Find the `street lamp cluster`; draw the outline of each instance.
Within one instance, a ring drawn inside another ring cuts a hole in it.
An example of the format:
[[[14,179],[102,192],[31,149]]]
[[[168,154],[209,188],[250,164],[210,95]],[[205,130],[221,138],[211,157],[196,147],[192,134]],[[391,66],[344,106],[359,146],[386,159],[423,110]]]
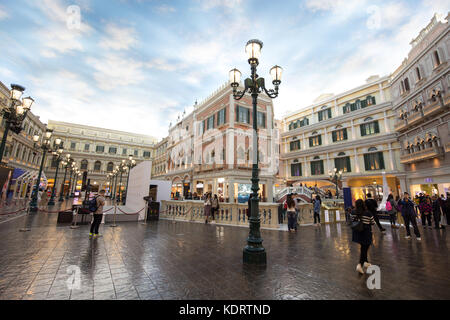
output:
[[[112,200],[117,199],[117,202],[123,202],[122,178],[123,173],[128,172],[127,181],[127,185],[125,193],[125,200],[126,202],[127,190],[128,192],[129,175],[132,168],[136,166],[136,162],[131,154],[127,160],[122,160],[121,164],[116,166],[113,172],[107,174],[107,178],[111,181],[109,182],[110,188],[110,194]],[[119,192],[120,193],[116,194],[117,184],[117,179],[120,175],[119,184]]]
[[[244,79],[244,88],[242,91],[238,90],[240,84],[241,72],[235,68],[229,71],[230,82],[233,89],[233,95],[235,100],[239,100],[247,93],[251,95],[253,107],[253,144],[252,149],[254,154],[253,159],[256,159],[253,164],[252,171],[252,185],[251,190],[253,191],[250,201],[250,210],[251,214],[249,219],[250,225],[249,236],[247,240],[247,244],[243,251],[243,259],[244,263],[266,265],[266,253],[265,249],[262,245],[263,240],[261,237],[260,228],[259,205],[258,192],[259,188],[258,165],[259,160],[257,124],[257,99],[259,94],[264,92],[271,98],[276,98],[278,95],[279,86],[281,82],[282,68],[276,65],[269,70],[273,80],[274,89],[267,89],[265,85],[265,80],[257,75],[257,68],[263,44],[260,40],[254,39],[247,42],[245,49],[251,69],[251,77]]]
[[[330,179],[334,184],[335,182],[336,190],[336,198],[339,198],[339,195],[338,184],[340,180],[341,182],[343,170],[339,170],[338,172],[337,168],[334,168],[333,171],[328,171]]]
[[[5,148],[7,137],[9,130],[11,130],[17,134],[21,132],[23,120],[24,120],[34,101],[31,97],[26,97],[19,101],[22,95],[25,88],[19,85],[15,84],[11,84],[10,99],[10,103],[8,107],[1,110],[0,113],[5,120],[5,127],[3,136],[2,141],[0,147],[0,162],[1,164]]]

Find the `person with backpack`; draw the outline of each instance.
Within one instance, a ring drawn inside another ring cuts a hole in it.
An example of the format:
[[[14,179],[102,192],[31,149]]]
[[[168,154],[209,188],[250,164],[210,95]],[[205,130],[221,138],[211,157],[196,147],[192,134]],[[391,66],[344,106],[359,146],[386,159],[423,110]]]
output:
[[[98,195],[91,200],[89,202],[89,209],[93,214],[93,220],[91,224],[90,232],[89,237],[94,239],[100,236],[99,233],[99,227],[101,223],[103,216],[103,208],[105,204],[105,190],[101,190]]]
[[[294,230],[292,231],[297,231],[297,223],[296,216],[297,218],[296,210],[296,206],[295,202],[292,198],[288,198],[287,203],[288,227],[288,231]]]
[[[442,229],[445,227],[441,226],[441,212],[442,210],[441,205],[439,199],[437,195],[433,195],[432,201],[432,205],[433,217],[435,224],[435,229]]]
[[[366,269],[371,265],[368,261],[368,256],[367,258],[368,251],[372,242],[372,231],[371,226],[375,224],[374,218],[371,212],[367,209],[363,200],[358,198],[355,203],[355,209],[352,213],[351,217],[352,221],[352,241],[360,244],[360,259],[356,269],[357,272],[364,274]]]
[[[367,198],[365,201],[365,205],[368,211],[370,211],[373,217],[375,222],[382,233],[385,233],[386,231],[381,225],[377,213],[378,205],[377,201],[373,199],[371,193],[367,193]]]
[[[219,200],[217,194],[214,194],[214,198],[212,198],[211,203],[211,216],[213,221],[215,222],[215,214],[218,213],[219,209]]]
[[[395,229],[398,228],[396,224],[397,212],[398,211],[397,206],[395,202],[392,194],[389,194],[389,195],[386,202],[386,210],[390,217],[391,228]]]
[[[416,238],[419,242],[421,240],[421,236],[417,225],[416,217],[417,215],[415,211],[415,205],[413,201],[409,198],[409,194],[405,191],[403,199],[399,200],[399,205],[401,205],[402,216],[404,220],[405,224],[406,232],[407,232],[406,239],[410,239],[411,238],[410,229],[410,224],[412,224]]]

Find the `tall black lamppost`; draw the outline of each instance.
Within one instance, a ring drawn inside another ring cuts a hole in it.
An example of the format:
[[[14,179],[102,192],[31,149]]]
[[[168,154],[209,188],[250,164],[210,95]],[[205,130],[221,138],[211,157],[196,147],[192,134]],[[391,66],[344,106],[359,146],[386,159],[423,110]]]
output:
[[[8,107],[1,110],[0,115],[2,115],[5,120],[5,127],[2,140],[0,146],[0,162],[1,164],[6,144],[7,136],[10,129],[14,132],[18,134],[22,131],[22,123],[31,107],[34,101],[31,97],[27,97],[22,99],[22,103],[20,100],[21,97],[25,88],[19,85],[15,84],[11,84],[10,99],[10,103]]]
[[[252,182],[251,209],[249,237],[247,239],[247,244],[243,251],[243,262],[253,264],[266,264],[266,251],[262,244],[263,240],[260,231],[259,204],[258,194],[259,186],[258,170],[259,154],[258,149],[257,116],[257,103],[258,95],[263,92],[272,99],[278,97],[278,91],[281,80],[282,68],[276,65],[269,70],[273,80],[274,89],[266,89],[264,79],[256,74],[263,43],[259,40],[254,39],[247,42],[245,50],[248,55],[248,60],[251,70],[251,77],[244,80],[244,90],[237,90],[240,84],[241,72],[236,69],[232,69],[229,74],[233,94],[235,100],[240,100],[247,92],[252,96],[253,112],[253,153]]]
[[[63,149],[60,144],[61,144],[61,139],[57,138],[56,140],[55,138],[55,146],[56,148],[57,146],[58,150],[53,152],[53,156],[55,157],[56,167],[54,182],[54,184],[52,190],[51,197],[48,203],[49,206],[54,205],[55,205],[55,199],[57,183],[57,179],[59,168],[60,163],[64,160],[62,155]]]
[[[65,198],[68,200],[71,194],[72,185],[72,181],[74,173],[76,170],[76,165],[74,161],[73,160],[70,164],[69,182],[68,188],[68,192],[66,194]]]
[[[341,170],[338,171],[337,168],[334,168],[333,171],[329,171],[329,175],[330,179],[334,184],[335,182],[336,188],[336,199],[340,198],[339,197],[339,193],[338,186],[340,180],[341,182],[342,176],[343,171]]]
[[[62,166],[63,165],[65,169],[64,174],[64,176],[60,193],[59,200],[57,201],[61,202],[64,201],[65,182],[67,174],[67,169],[72,165],[70,164],[74,161],[70,158],[70,154],[67,154],[66,157],[65,161],[62,162]]]
[[[118,169],[120,173],[119,191],[119,197],[117,198],[117,202],[122,202],[122,175],[127,169],[127,167],[125,163],[125,160],[122,160],[122,164],[121,162],[120,166],[116,166]]]
[[[42,156],[41,163],[35,187],[32,194],[32,198],[30,202],[30,212],[34,212],[38,211],[38,195],[40,182],[43,168],[45,160],[46,154],[49,151],[51,151],[50,146],[51,148],[50,140],[52,133],[53,130],[49,129],[46,129],[46,131],[44,135],[42,144],[38,147],[37,143],[40,138],[37,134],[33,138],[33,140],[35,144],[35,148],[41,147],[42,151]]]
[[[127,162],[126,161],[126,166],[128,167],[127,184],[125,194],[125,202],[124,200],[123,205],[127,204],[126,203],[127,195],[128,191],[129,179],[131,169],[136,165],[136,161],[133,159],[133,155],[129,155],[129,158]]]
[[[114,168],[113,175],[113,194],[112,199],[113,201],[116,197],[117,182],[118,172],[118,167],[117,165],[115,170]]]

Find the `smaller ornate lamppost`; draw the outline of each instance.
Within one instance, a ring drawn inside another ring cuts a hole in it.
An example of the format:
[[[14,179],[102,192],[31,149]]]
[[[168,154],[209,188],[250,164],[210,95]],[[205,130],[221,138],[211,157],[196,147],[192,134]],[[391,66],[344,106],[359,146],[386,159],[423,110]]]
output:
[[[122,191],[123,193],[122,186],[122,175],[127,169],[127,167],[125,163],[125,160],[122,160],[122,164],[121,162],[120,166],[116,166],[116,167],[120,173],[119,191],[119,197],[117,198],[117,202],[122,202],[123,198],[121,197],[123,196]]]
[[[66,194],[65,199],[69,199],[72,186],[72,179],[75,168],[75,162],[73,161],[71,161],[69,166],[70,170],[69,175],[69,181],[68,190]]]
[[[53,130],[49,129],[46,129],[46,131],[44,135],[42,144],[39,147],[38,144],[37,144],[40,138],[38,135],[33,136],[33,140],[35,145],[35,148],[41,148],[42,150],[42,156],[41,163],[36,183],[35,187],[32,194],[32,198],[30,202],[30,212],[34,212],[38,211],[38,195],[40,182],[43,168],[45,160],[46,154],[49,151],[51,151],[50,146],[50,139],[52,135]]]
[[[49,207],[51,205],[55,205],[56,188],[57,184],[57,179],[59,167],[60,163],[64,160],[62,155],[63,149],[61,145],[61,139],[57,138],[56,140],[55,138],[55,146],[56,148],[57,146],[58,150],[53,152],[53,156],[55,157],[56,167],[54,182],[52,190],[51,197],[48,203]]]
[[[127,196],[128,192],[129,178],[131,169],[135,166],[136,166],[136,161],[134,160],[132,155],[129,155],[129,158],[125,165],[128,167],[127,184],[125,194],[125,201],[123,203],[124,206],[126,203]]]
[[[113,193],[112,200],[114,200],[116,198],[117,194],[117,184],[118,170],[118,166],[115,167],[117,168],[113,170]]]
[[[63,165],[65,169],[64,174],[64,178],[63,180],[61,189],[59,199],[58,201],[60,202],[64,201],[65,181],[66,181],[67,170],[70,166],[71,168],[71,163],[74,161],[70,158],[70,154],[67,154],[66,157],[65,161],[62,162],[62,166]]]
[[[334,168],[333,171],[329,171],[329,175],[330,179],[334,184],[335,182],[336,188],[336,198],[338,199],[339,197],[338,184],[341,180],[342,179],[342,175],[343,171],[341,170],[338,171],[337,168]]]
[[[31,107],[34,102],[34,100],[30,97],[23,98],[21,103],[20,99],[22,95],[25,88],[19,85],[15,84],[11,84],[10,97],[10,105],[6,108],[0,110],[0,115],[2,115],[5,120],[5,127],[2,140],[0,146],[0,162],[1,164],[6,144],[7,136],[10,129],[14,132],[18,134],[22,131],[22,123]]]

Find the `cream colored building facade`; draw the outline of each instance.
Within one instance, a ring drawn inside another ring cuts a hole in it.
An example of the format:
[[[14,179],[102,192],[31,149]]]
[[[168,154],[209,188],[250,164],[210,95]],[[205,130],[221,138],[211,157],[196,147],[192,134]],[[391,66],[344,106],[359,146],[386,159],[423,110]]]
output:
[[[339,94],[326,94],[319,97],[312,105],[290,114],[284,117],[281,122],[282,129],[280,145],[281,151],[279,180],[277,184],[281,187],[300,184],[314,187],[327,188],[334,194],[335,186],[330,180],[329,175],[335,168],[343,171],[341,187],[346,185],[352,187],[353,198],[359,198],[369,191],[373,194],[380,194],[382,182],[382,172],[386,173],[389,186],[393,192],[397,195],[401,182],[405,180],[403,166],[400,162],[400,147],[393,126],[395,119],[395,114],[392,110],[389,83],[389,77],[371,76],[363,85]]]
[[[420,192],[425,192],[429,194],[444,194],[450,191],[450,29],[448,21],[450,14],[444,20],[436,14],[428,24],[411,43],[412,47],[407,57],[392,76],[392,95],[394,112],[396,113],[395,130],[398,134],[401,147],[401,162],[405,165],[406,185],[404,189],[414,195]]]
[[[65,154],[69,153],[74,160],[81,172],[87,171],[87,177],[90,181],[93,190],[104,189],[109,191],[109,180],[106,175],[124,160],[127,160],[129,155],[133,155],[133,159],[138,163],[142,161],[150,161],[153,156],[155,146],[157,139],[150,136],[120,131],[71,123],[49,120],[48,127],[54,130],[52,139],[61,138],[63,145]],[[55,170],[54,163],[52,167],[52,156],[46,160],[45,171],[51,185],[53,185]],[[64,172],[60,167],[57,184],[57,189],[61,188]],[[122,188],[126,188],[126,176],[123,174],[122,183]],[[77,190],[81,188],[82,181],[81,176],[77,183]],[[68,186],[69,182],[68,176],[64,185]]]

